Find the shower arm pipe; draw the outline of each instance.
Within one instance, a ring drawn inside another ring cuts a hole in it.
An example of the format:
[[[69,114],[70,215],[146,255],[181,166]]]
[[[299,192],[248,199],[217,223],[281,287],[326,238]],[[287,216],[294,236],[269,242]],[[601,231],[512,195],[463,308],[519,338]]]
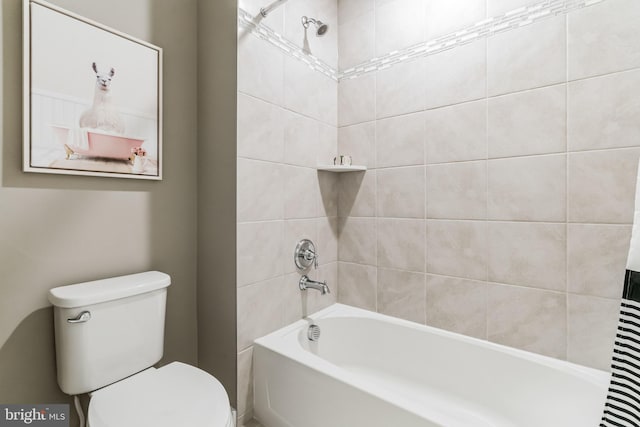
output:
[[[317,24],[318,21],[312,17],[302,16],[301,20],[304,28],[308,28],[310,23]]]
[[[288,0],[276,0],[267,6],[260,9],[260,14],[264,17],[266,18],[269,13],[274,9],[278,7],[282,4]]]

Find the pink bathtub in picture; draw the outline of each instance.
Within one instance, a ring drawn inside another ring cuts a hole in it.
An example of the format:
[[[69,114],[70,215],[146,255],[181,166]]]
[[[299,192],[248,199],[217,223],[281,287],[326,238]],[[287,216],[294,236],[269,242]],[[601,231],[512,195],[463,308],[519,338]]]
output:
[[[94,129],[73,129],[61,126],[52,126],[57,142],[64,146],[68,159],[71,154],[77,154],[86,156],[117,159],[128,160],[131,156],[131,148],[140,147],[146,139],[119,135]]]

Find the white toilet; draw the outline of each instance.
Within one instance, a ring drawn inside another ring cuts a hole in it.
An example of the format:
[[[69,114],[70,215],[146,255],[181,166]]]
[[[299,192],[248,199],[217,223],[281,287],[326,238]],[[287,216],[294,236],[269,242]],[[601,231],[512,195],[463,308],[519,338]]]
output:
[[[54,313],[58,384],[63,391],[71,396],[89,392],[91,397],[87,418],[89,427],[174,427],[179,426],[202,427],[233,427],[235,421],[225,389],[215,377],[195,367],[176,361],[158,369],[151,367],[161,359],[163,352],[165,309],[167,288],[170,284],[170,277],[164,273],[152,271],[137,274],[54,288],[49,291],[49,300],[54,306]]]

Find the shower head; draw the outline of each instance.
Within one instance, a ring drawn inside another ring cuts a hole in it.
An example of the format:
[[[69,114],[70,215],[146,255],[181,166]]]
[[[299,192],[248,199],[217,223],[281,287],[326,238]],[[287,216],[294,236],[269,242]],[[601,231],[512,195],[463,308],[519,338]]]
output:
[[[320,37],[324,35],[325,35],[328,30],[328,25],[319,20],[305,16],[303,16],[302,19],[302,24],[306,30],[312,22],[316,27],[316,36]]]
[[[318,25],[316,35],[320,37],[321,36],[323,36],[328,30],[328,25],[320,22],[319,20],[317,23]]]

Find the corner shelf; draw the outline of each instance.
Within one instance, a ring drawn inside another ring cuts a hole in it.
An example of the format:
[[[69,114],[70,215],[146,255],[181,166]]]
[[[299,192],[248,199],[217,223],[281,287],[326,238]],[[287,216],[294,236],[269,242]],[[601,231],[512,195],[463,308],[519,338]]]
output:
[[[343,165],[322,165],[317,167],[317,171],[340,172],[348,172],[367,171],[367,166],[353,165],[349,166]]]

